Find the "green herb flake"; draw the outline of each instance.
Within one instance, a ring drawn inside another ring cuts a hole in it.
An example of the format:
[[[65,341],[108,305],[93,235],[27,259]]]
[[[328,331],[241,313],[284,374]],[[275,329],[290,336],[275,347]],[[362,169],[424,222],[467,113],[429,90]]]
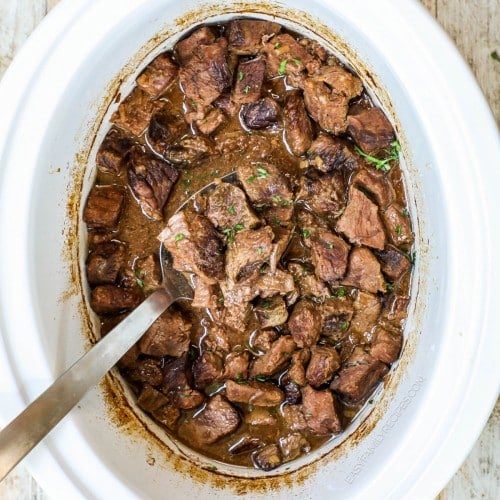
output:
[[[263,301],[262,305],[264,309],[270,309],[272,305],[271,301],[270,300],[267,300]]]
[[[337,288],[335,295],[339,298],[345,297],[346,293],[346,292],[344,287],[341,287]]]
[[[239,71],[238,74],[238,81],[242,81],[244,77],[244,75],[243,71]]]
[[[307,229],[303,229],[302,232],[302,236],[305,238],[309,238],[310,234],[310,231]]]
[[[208,465],[207,470],[214,471],[215,471],[219,469],[215,466],[209,466]]]
[[[287,62],[288,62],[288,59],[283,59],[280,63],[278,71],[278,75],[281,76],[285,74]]]
[[[273,202],[277,203],[281,203],[282,201],[282,200],[281,196],[273,196],[272,199]]]
[[[345,331],[346,329],[347,331],[348,325],[347,321],[342,321],[340,324],[340,326],[341,330]]]
[[[395,227],[395,231],[397,236],[401,236],[402,232],[402,226],[400,225],[396,225]]]
[[[141,270],[137,269],[134,272],[134,274],[136,278],[136,282],[139,287],[139,288],[143,289],[145,285],[144,282],[143,278],[144,276]]]
[[[183,181],[183,185],[187,188],[189,187],[191,183],[191,179],[184,179]]]
[[[302,64],[301,60],[296,58],[292,58],[292,61],[298,66],[300,66]]]
[[[218,297],[217,302],[221,304],[225,303],[224,302],[224,298],[225,297],[222,296]]]
[[[373,398],[372,400],[371,398],[368,402],[369,404],[373,404],[374,402]]]
[[[334,245],[332,243],[326,242],[325,243],[325,247],[330,250],[333,250],[334,249]]]
[[[278,43],[275,43],[274,48],[277,49],[278,49],[282,46],[280,42],[276,42]]]
[[[186,237],[185,236],[183,233],[177,233],[174,238],[175,242],[177,242],[182,240]]]
[[[277,413],[277,409],[276,407],[273,407],[269,408],[269,413],[273,415],[276,415]]]
[[[492,59],[498,62],[500,62],[500,56],[496,50],[492,52],[491,53],[490,55]]]
[[[403,216],[409,218],[409,212],[407,208],[403,208],[402,211]]]
[[[263,253],[263,248],[264,247],[261,246],[257,247],[256,251],[258,255],[262,255]]]
[[[247,407],[248,412],[252,412],[254,409],[254,405],[248,404]]]
[[[264,168],[260,166],[261,167],[257,167],[256,172],[257,170],[257,178],[260,179],[267,179],[269,176],[269,172]]]
[[[397,140],[390,143],[391,148],[385,151],[386,157],[382,159],[373,156],[363,152],[357,145],[355,148],[356,152],[366,159],[366,161],[374,165],[376,170],[389,171],[391,167],[390,163],[399,159],[399,154],[401,150],[401,146]]]
[[[271,222],[276,225],[280,225],[281,227],[281,220],[278,218],[274,216],[271,218]]]
[[[261,382],[265,382],[267,380],[267,376],[263,375],[257,375],[253,378],[256,378],[254,379]]]
[[[392,283],[388,283],[387,281],[386,286],[386,288],[388,292],[393,292],[394,290],[394,285]]]
[[[247,85],[243,88],[243,92],[246,94],[248,94],[250,90],[250,86],[248,85]]]
[[[235,204],[231,204],[228,208],[227,210],[230,215],[235,215],[236,213],[236,211],[234,205]]]

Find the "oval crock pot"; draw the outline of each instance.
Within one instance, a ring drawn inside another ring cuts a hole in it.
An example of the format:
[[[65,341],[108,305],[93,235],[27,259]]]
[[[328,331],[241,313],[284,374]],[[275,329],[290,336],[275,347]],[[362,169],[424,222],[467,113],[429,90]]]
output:
[[[493,254],[500,246],[499,230],[494,225],[500,213],[497,191],[500,181],[498,136],[495,123],[469,71],[450,42],[416,1],[313,0],[265,1],[65,0],[51,12],[23,48],[0,84],[0,417],[5,424],[89,347],[89,340],[98,334],[85,302],[86,288],[79,279],[86,233],[77,221],[95,171],[93,156],[106,128],[99,125],[115,108],[114,98],[121,84],[122,95],[128,91],[135,75],[155,54],[168,47],[190,27],[204,19],[221,20],[236,12],[270,15],[296,29],[300,22],[309,28],[308,35],[322,37],[363,76],[365,84],[393,120],[405,152],[404,174],[417,239],[413,290],[404,352],[370,415],[346,441],[331,451],[332,445],[278,473],[245,472],[213,467],[192,454],[190,461],[152,424],[132,404],[115,373],[93,390],[26,460],[31,472],[49,495],[55,498],[230,498],[247,493],[251,498],[427,498],[436,495],[464,459],[484,425],[497,395],[500,377],[495,309],[499,304],[500,267]]]

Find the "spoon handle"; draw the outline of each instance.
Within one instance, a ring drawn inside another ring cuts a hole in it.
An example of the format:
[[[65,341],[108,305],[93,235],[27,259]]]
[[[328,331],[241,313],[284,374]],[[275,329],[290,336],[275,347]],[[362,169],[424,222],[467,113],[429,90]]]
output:
[[[0,432],[0,481],[20,462],[81,399],[90,388],[97,384],[100,380],[133,345],[151,325],[179,296],[162,287],[149,296],[120,323],[89,350],[66,371],[44,392]]]

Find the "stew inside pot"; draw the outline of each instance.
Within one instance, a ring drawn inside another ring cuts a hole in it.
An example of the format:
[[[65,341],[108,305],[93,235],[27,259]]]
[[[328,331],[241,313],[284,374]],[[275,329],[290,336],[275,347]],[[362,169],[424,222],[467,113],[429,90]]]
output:
[[[173,49],[157,56],[136,79],[136,85],[111,118],[112,125],[97,152],[98,177],[85,203],[83,218],[90,232],[86,272],[91,291],[91,307],[100,316],[103,335],[160,285],[158,234],[173,257],[173,266],[189,275],[195,290],[194,302],[178,304],[164,313],[119,363],[119,368],[136,393],[139,406],[174,436],[199,452],[223,462],[269,470],[307,453],[344,430],[399,356],[403,342],[402,331],[408,305],[413,237],[398,160],[399,146],[390,122],[367,94],[360,79],[319,43],[298,35],[271,21],[238,18],[221,25],[202,25],[178,42]],[[232,171],[236,171],[235,183],[218,181],[215,188],[176,213],[177,208],[198,189]]]

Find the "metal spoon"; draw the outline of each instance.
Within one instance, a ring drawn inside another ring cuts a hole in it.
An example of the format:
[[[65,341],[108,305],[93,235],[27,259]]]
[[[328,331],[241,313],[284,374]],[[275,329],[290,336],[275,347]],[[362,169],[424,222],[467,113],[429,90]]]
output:
[[[160,248],[160,259],[162,275],[162,286],[150,295],[123,320],[68,369],[45,391],[0,432],[0,481],[33,449],[82,398],[90,388],[96,385],[100,380],[117,362],[142,336],[151,325],[171,304],[180,299],[193,299],[193,290],[183,274],[172,268],[169,253],[161,243]],[[212,182],[195,193],[180,206],[177,211],[182,210],[195,196],[208,192],[215,186],[216,182]],[[235,179],[234,172],[222,177],[221,180],[231,182]]]

